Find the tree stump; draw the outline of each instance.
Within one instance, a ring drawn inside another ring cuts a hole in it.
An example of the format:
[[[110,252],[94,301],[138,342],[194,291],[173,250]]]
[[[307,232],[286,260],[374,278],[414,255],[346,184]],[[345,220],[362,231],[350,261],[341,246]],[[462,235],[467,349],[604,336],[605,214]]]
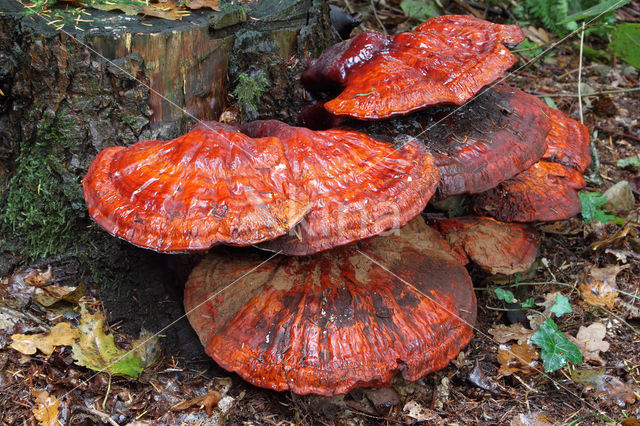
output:
[[[222,12],[196,10],[179,22],[94,10],[82,18],[92,22],[70,21],[58,32],[42,16],[26,14],[22,5],[14,0],[0,0],[0,179],[0,278],[24,264],[54,264],[54,269],[76,271],[68,278],[96,286],[114,321],[120,317],[139,320],[138,324],[154,331],[182,314],[180,287],[170,295],[176,281],[181,285],[188,268],[181,268],[180,257],[154,254],[109,236],[88,219],[80,182],[93,158],[101,150],[112,145],[128,145],[143,139],[168,139],[185,132],[196,120],[217,120],[239,75],[263,75],[267,84],[256,110],[249,109],[254,118],[293,119],[302,99],[297,76],[310,57],[315,57],[337,40],[329,21],[328,7],[325,0],[263,0],[224,7]],[[168,331],[170,344],[178,343],[179,328]]]

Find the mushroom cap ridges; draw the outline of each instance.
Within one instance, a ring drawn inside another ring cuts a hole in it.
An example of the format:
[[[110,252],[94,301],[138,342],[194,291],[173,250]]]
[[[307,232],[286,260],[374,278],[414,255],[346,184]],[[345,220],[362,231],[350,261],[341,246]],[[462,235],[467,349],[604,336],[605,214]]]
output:
[[[345,87],[341,94],[325,104],[325,108],[333,114],[369,120],[380,119],[404,114],[440,103],[452,103],[460,105],[473,97],[480,89],[496,80],[515,63],[516,59],[503,44],[516,44],[525,38],[518,26],[494,24],[479,19],[462,16],[451,15],[432,19],[411,32],[397,34],[391,42],[382,37],[380,43],[363,43],[373,38],[370,34],[360,39],[356,38],[329,52],[312,64],[305,73],[308,77],[302,79],[312,81],[315,88],[324,80],[333,84],[339,83]],[[369,50],[353,48],[348,44],[369,46]],[[343,66],[341,61],[349,66]]]
[[[536,97],[506,85],[497,85],[484,91],[463,107],[437,106],[405,116],[397,117],[382,121],[352,121],[344,124],[383,140],[397,140],[400,135],[409,135],[422,142],[435,158],[441,177],[436,196],[439,200],[457,194],[483,192],[527,169],[540,159],[546,149],[546,138],[551,125],[544,103]]]
[[[549,108],[549,113],[552,125],[551,129],[547,137],[547,149],[542,158],[548,161],[557,162],[583,173],[591,162],[590,147],[590,139],[587,127],[577,121],[570,118],[562,112],[556,109]]]
[[[82,182],[85,197],[91,217],[109,233],[139,246],[163,252],[175,252],[207,249],[216,244],[248,245],[275,238],[289,231],[310,210],[309,197],[293,178],[280,142],[276,138],[251,139],[218,123],[206,123],[207,127],[199,126],[181,137],[168,141],[143,141],[127,147],[112,147],[102,151],[95,158]]]
[[[473,205],[476,210],[502,221],[528,222],[537,221],[553,221],[567,219],[579,213],[582,206],[576,191],[584,187],[586,183],[580,172],[558,163],[544,161],[540,161],[527,170],[500,184],[496,188],[473,196]]]
[[[328,396],[345,393],[358,386],[386,386],[396,372],[401,372],[406,380],[416,380],[432,371],[445,367],[470,340],[476,311],[475,298],[470,278],[465,268],[436,245],[431,249],[420,248],[398,235],[373,238],[308,257],[278,257],[255,269],[262,258],[257,254],[239,257],[210,254],[191,274],[185,289],[185,309],[208,354],[220,365],[255,385],[280,391],[289,390],[299,394],[315,393]],[[433,230],[422,234],[420,238],[439,239],[437,233]],[[220,292],[226,285],[237,280],[230,289]],[[388,271],[374,263],[371,259],[383,265]],[[243,277],[251,269],[251,276]]]
[[[289,126],[281,122],[272,120],[250,123],[243,128],[249,134],[256,137],[275,136],[281,140],[294,177],[309,194],[312,205],[311,212],[287,235],[260,245],[260,247],[295,255],[306,255],[375,235],[392,228],[401,227],[423,210],[438,185],[439,175],[432,156],[417,142],[410,140],[400,146],[378,141],[362,133],[335,129],[323,131],[314,131],[304,128]]]
[[[528,270],[535,260],[538,252],[539,235],[533,227],[527,224],[500,222],[492,218],[484,217],[467,216],[463,217],[446,218],[432,217],[428,218],[427,223],[439,231],[460,257],[470,260],[483,270],[492,274],[501,274],[510,275]]]

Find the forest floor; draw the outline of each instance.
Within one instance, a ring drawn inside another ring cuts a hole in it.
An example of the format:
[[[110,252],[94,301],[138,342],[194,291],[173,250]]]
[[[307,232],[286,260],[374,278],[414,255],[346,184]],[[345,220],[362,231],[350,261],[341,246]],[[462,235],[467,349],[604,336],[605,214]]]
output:
[[[203,355],[196,360],[165,352],[156,359],[154,343],[146,346],[149,352],[140,356],[147,365],[137,381],[95,372],[74,364],[69,347],[51,347],[51,354],[23,355],[8,346],[12,338],[1,331],[17,324],[22,333],[44,332],[59,322],[78,319],[76,289],[57,289],[52,301],[66,300],[66,306],[42,307],[29,285],[49,278],[46,270],[23,270],[3,279],[3,303],[0,314],[0,422],[8,424],[52,424],[56,417],[63,424],[221,424],[401,424],[423,422],[430,424],[596,424],[605,423],[640,424],[640,344],[640,166],[638,159],[620,163],[640,153],[640,113],[639,70],[623,62],[583,57],[580,68],[580,33],[554,45],[561,38],[535,26],[526,26],[525,34],[539,43],[534,50],[519,52],[518,71],[508,75],[505,82],[542,97],[577,121],[582,119],[592,134],[600,165],[589,170],[588,186],[583,192],[603,192],[618,182],[627,181],[634,196],[633,208],[614,213],[619,219],[605,224],[578,217],[559,222],[535,224],[542,236],[538,262],[514,285],[514,277],[491,277],[471,270],[478,300],[478,318],[473,340],[452,364],[411,384],[397,377],[388,390],[354,390],[347,395],[329,398],[281,393],[256,388],[217,367]],[[530,336],[538,325],[534,316],[523,318],[528,311],[508,311],[494,291],[499,285],[512,291],[520,302],[534,297],[533,310],[548,312],[558,293],[567,297],[571,312],[554,317],[560,331],[570,339],[590,341],[595,346],[581,352],[586,362],[546,374],[538,349],[517,344],[518,338]],[[408,30],[411,26],[399,5],[391,2],[372,13],[368,3],[351,2],[348,6],[364,13],[364,24],[359,30],[379,30],[382,24],[388,32]],[[459,1],[446,11],[452,13],[484,13],[475,3]],[[118,333],[120,323],[107,322],[119,345],[131,343],[132,337]],[[526,366],[508,359],[507,348],[527,355],[532,363]],[[82,300],[94,311],[102,311],[99,297],[86,291]],[[528,66],[522,66],[548,45],[553,48]],[[640,20],[635,8],[625,18]],[[581,118],[578,91],[580,83],[583,97]]]

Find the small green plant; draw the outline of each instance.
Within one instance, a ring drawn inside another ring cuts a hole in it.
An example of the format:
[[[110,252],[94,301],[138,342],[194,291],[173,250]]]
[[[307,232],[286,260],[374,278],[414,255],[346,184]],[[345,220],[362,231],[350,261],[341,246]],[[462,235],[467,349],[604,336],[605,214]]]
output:
[[[443,14],[443,8],[439,0],[401,0],[400,6],[405,15],[410,18],[413,22],[418,23],[422,22],[431,18],[437,17]]]
[[[256,76],[252,77],[245,73],[240,73],[235,81],[236,85],[232,92],[232,96],[242,105],[246,105],[254,109],[257,109],[257,104],[268,85],[266,78],[263,73],[258,73]]]
[[[550,318],[541,324],[538,330],[531,337],[531,342],[541,348],[541,356],[546,372],[552,372],[560,369],[566,365],[568,361],[578,364],[582,364],[583,360],[582,355],[578,347],[569,341],[566,337],[558,328],[557,324]]]
[[[611,222],[619,224],[623,224],[625,222],[602,209],[602,206],[607,203],[608,199],[598,192],[581,192],[579,196],[582,206],[581,214],[585,223],[591,222],[595,220],[605,223]]]
[[[530,339],[532,343],[541,348],[541,356],[546,372],[553,372],[563,367],[569,362],[577,364],[582,364],[583,359],[579,349],[575,344],[571,343],[559,329],[553,318],[546,318],[545,322],[542,323]],[[558,318],[565,314],[572,312],[572,308],[567,297],[562,295],[556,295],[553,305],[549,309],[550,313]],[[493,290],[499,299],[507,303],[512,303],[515,299],[514,294],[510,291],[503,288],[497,288]],[[522,308],[527,309],[532,308],[534,304],[534,298],[530,298],[520,304]],[[520,275],[516,274],[516,282],[513,286],[519,286]],[[525,283],[521,285],[532,284],[530,283]],[[544,314],[538,312],[539,316]]]

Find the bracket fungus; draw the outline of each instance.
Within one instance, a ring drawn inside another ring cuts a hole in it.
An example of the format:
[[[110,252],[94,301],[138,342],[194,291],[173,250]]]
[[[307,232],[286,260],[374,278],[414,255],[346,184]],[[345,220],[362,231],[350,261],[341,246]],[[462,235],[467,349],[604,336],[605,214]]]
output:
[[[216,244],[249,245],[272,239],[289,231],[310,209],[309,196],[292,176],[282,145],[277,138],[252,139],[222,124],[209,122],[178,138],[168,141],[143,141],[127,147],[119,146],[105,149],[96,156],[82,182],[85,198],[91,217],[109,233],[139,246],[162,252],[175,252],[207,249]]]
[[[412,140],[396,146],[376,140],[362,133],[335,129],[323,131],[313,131],[305,128],[289,126],[279,121],[271,120],[249,123],[242,128],[252,137],[276,136],[282,142],[293,176],[308,193],[312,204],[311,211],[288,235],[263,243],[261,247],[291,255],[307,255],[375,235],[392,228],[401,227],[423,210],[438,186],[439,174],[432,156],[428,154],[420,144]]]
[[[467,216],[463,217],[447,218],[429,217],[426,222],[440,232],[456,253],[458,258],[463,259],[463,265],[471,261],[490,274],[501,274],[510,275],[528,270],[535,260],[538,252],[539,236],[536,230],[532,226],[525,224],[499,222],[492,218]]]
[[[375,237],[304,258],[281,256],[265,264],[246,277],[242,277],[264,258],[256,254],[240,257],[211,252],[192,273],[185,287],[185,311],[207,352],[218,364],[255,385],[280,391],[290,390],[298,394],[314,393],[328,396],[345,393],[358,386],[386,386],[397,371],[406,379],[414,381],[428,373],[446,366],[470,340],[476,313],[476,303],[471,281],[466,269],[445,250],[446,243],[418,217],[396,235]],[[229,282],[235,282],[234,291],[220,292]]]
[[[453,195],[479,193],[490,189],[530,167],[542,157],[546,148],[545,139],[552,125],[545,111],[546,105],[536,97],[505,85],[498,85],[484,91],[472,101],[461,107],[439,106],[405,116],[383,121],[351,122],[345,124],[371,135],[387,140],[397,139],[399,135],[409,134],[420,140],[433,155],[441,177],[437,192],[437,199],[443,199]]]
[[[590,163],[589,146],[589,135],[586,127],[557,110],[551,110],[549,115],[552,119],[552,128],[547,137],[547,149],[542,160],[520,174],[500,184],[494,189],[473,196],[473,205],[476,210],[503,221],[529,222],[534,221],[551,221],[567,219],[581,212],[581,204],[577,191],[587,185],[582,175]]]
[[[311,90],[327,85],[339,85],[345,88],[337,97],[325,103],[325,108],[332,114],[370,120],[381,119],[404,114],[433,105],[444,103],[462,104],[473,97],[480,89],[496,80],[517,61],[505,46],[517,45],[525,39],[519,26],[494,24],[474,17],[449,15],[432,19],[420,25],[412,32],[401,33],[391,38],[373,33],[363,33],[330,49],[318,59],[313,61],[302,76],[302,80]]]

